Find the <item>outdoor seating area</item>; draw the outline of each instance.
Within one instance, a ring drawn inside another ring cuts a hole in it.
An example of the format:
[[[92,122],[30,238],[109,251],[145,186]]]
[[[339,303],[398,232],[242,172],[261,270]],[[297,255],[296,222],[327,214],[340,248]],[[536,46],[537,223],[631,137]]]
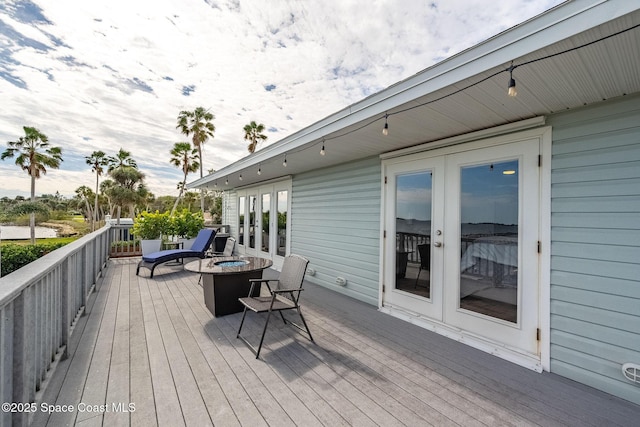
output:
[[[202,229],[198,234],[193,244],[190,249],[171,249],[154,252],[150,254],[142,256],[142,260],[138,264],[136,272],[138,276],[141,266],[150,270],[150,278],[153,278],[155,268],[159,265],[172,261],[187,258],[205,258],[207,251],[213,242],[217,231],[210,229]]]
[[[640,407],[553,374],[534,372],[382,313],[375,307],[305,281],[302,309],[314,339],[313,343],[274,318],[265,337],[260,361],[236,336],[242,313],[214,318],[203,302],[203,288],[197,285],[199,275],[180,266],[161,264],[155,277],[136,276],[137,258],[111,260],[87,302],[86,314],[78,318],[68,345],[69,358],[60,360],[40,400],[48,405],[71,405],[98,408],[94,411],[36,412],[31,425],[160,425],[164,426],[241,425],[330,425],[334,426],[359,425],[566,425],[571,426],[634,425],[640,417]],[[242,332],[255,343],[263,332],[265,314],[246,316]],[[265,269],[263,277],[277,279],[280,273]]]

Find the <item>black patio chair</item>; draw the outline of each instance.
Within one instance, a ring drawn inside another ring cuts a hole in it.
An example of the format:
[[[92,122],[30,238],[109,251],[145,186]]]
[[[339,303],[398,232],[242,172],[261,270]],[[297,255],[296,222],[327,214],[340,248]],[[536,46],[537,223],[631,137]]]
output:
[[[216,233],[214,229],[202,229],[199,232],[195,240],[190,249],[178,249],[164,250],[156,252],[143,256],[137,267],[136,275],[138,275],[141,267],[145,267],[151,271],[150,278],[153,278],[154,269],[159,265],[169,261],[185,258],[205,258],[207,250],[213,241]]]
[[[414,288],[418,287],[418,281],[422,270],[430,271],[430,258],[431,260],[430,245],[428,244],[421,244],[417,246],[418,251],[420,258],[420,267],[415,281]]]
[[[243,316],[238,331],[237,336],[251,349],[258,359],[272,312],[279,312],[284,323],[295,327],[302,332],[306,332],[309,340],[314,341],[300,309],[299,300],[303,282],[309,260],[299,255],[290,255],[285,258],[282,269],[278,279],[250,279],[251,285],[248,297],[238,299],[244,306]],[[267,313],[266,319],[258,347],[254,347],[247,339],[240,335],[248,309],[256,313]],[[282,312],[286,310],[296,310],[302,322],[302,326],[285,318]],[[270,296],[252,296],[256,285],[260,286],[264,282],[270,294]]]

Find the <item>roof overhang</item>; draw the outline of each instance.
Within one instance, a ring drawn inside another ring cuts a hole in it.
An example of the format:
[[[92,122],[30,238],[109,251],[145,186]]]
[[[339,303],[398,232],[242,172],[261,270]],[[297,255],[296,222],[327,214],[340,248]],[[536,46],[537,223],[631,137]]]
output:
[[[567,2],[456,55],[388,88],[323,119],[287,137],[188,185],[188,187],[226,190],[369,157],[426,143],[575,108],[612,98],[640,92],[640,5],[626,0],[592,1],[575,1]],[[507,97],[508,69],[512,62],[516,67],[513,72],[518,91],[518,97]],[[386,136],[381,133],[386,114],[390,133]],[[323,144],[326,155],[319,155]]]

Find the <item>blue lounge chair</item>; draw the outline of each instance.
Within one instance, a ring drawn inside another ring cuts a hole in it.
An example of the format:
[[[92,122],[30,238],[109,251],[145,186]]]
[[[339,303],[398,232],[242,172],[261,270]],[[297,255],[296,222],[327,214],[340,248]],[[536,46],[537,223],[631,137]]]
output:
[[[199,232],[191,248],[192,249],[175,249],[159,251],[143,256],[137,267],[136,274],[137,276],[142,266],[151,270],[150,278],[153,278],[154,270],[158,265],[169,261],[192,257],[195,258],[205,258],[205,253],[213,241],[216,233],[214,229],[202,229]]]

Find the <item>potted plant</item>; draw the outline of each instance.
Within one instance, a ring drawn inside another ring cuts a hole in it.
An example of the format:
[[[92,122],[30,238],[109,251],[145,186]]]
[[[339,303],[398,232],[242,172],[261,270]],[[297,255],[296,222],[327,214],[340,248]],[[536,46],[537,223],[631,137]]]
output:
[[[183,249],[190,249],[199,231],[204,228],[204,215],[200,212],[193,213],[187,209],[184,209],[176,213],[170,218],[172,234],[178,238],[178,241],[183,241]]]
[[[161,250],[163,237],[169,234],[171,226],[170,221],[169,212],[159,213],[157,210],[155,213],[145,211],[137,215],[134,221],[133,229],[133,233],[137,238],[141,240],[141,247],[143,256]]]

